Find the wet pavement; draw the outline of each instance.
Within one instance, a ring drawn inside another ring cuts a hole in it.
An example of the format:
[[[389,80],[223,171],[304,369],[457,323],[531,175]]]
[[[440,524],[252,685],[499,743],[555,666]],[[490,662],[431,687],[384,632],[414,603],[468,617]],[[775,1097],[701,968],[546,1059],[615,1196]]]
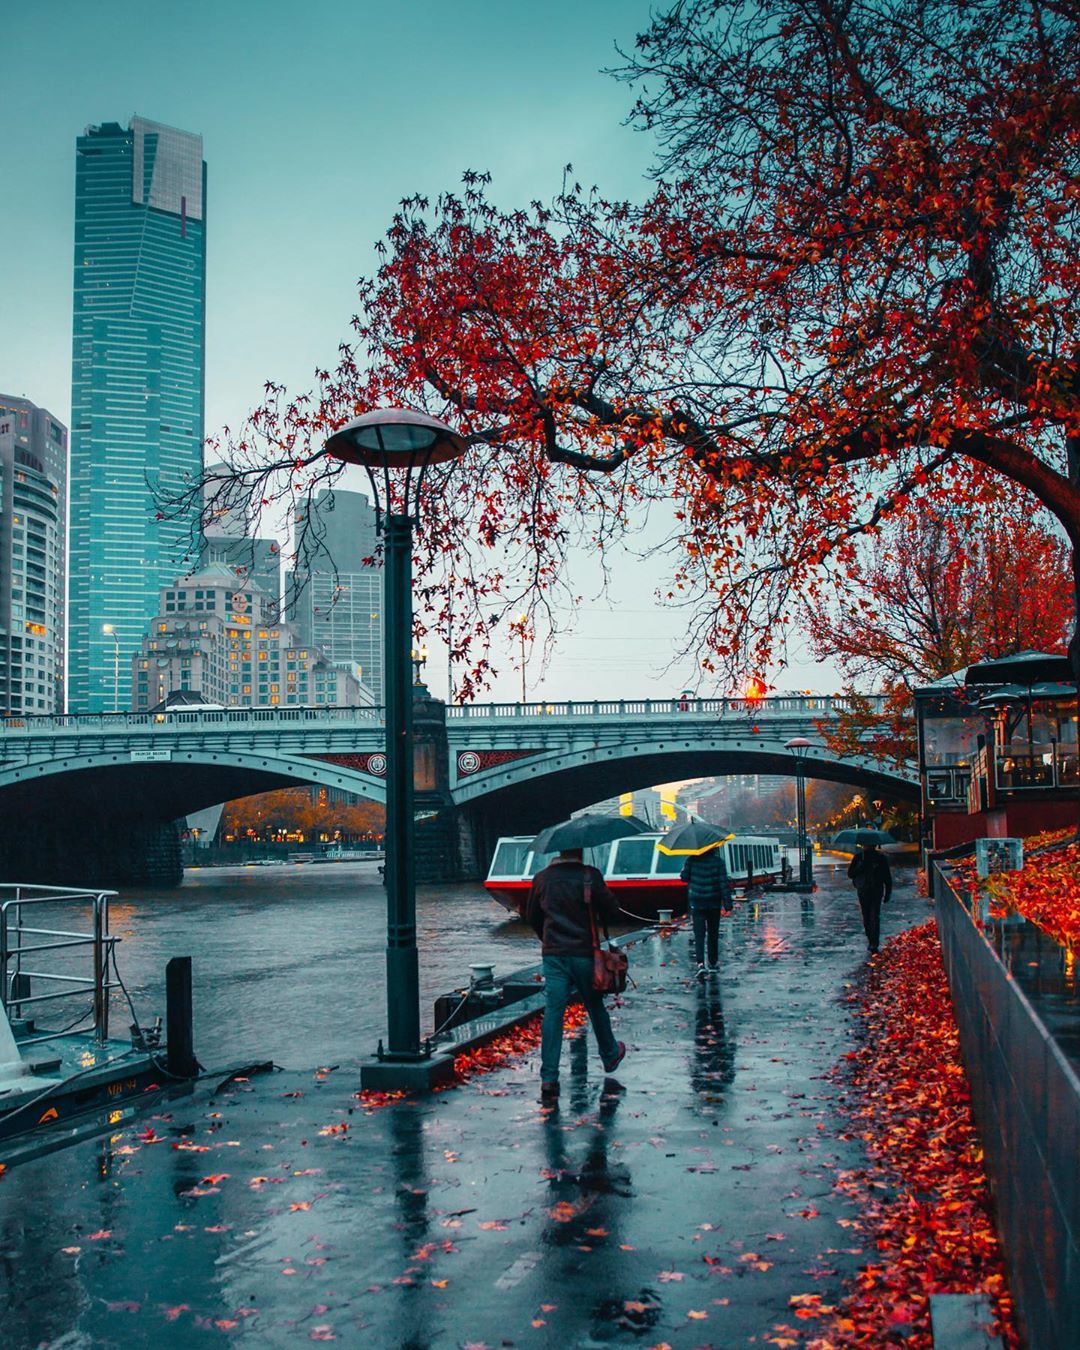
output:
[[[365,1114],[354,1068],[272,1074],[216,1093],[204,1086],[139,1125],[12,1169],[0,1181],[0,1342],[6,1350],[206,1346],[225,1336],[272,1347],[335,1339],[342,1346],[402,1347],[655,1345],[732,1347],[758,1343],[794,1320],[790,1296],[811,1291],[828,1303],[865,1260],[846,1201],[832,1192],[834,1169],[860,1166],[859,1145],[838,1140],[830,1070],[852,1046],[853,1026],[840,999],[865,962],[855,895],[837,878],[810,897],[778,895],[740,906],[722,937],[721,974],[703,985],[693,981],[686,933],[642,942],[631,951],[632,988],[615,1014],[616,1032],[632,1047],[616,1083],[604,1079],[590,1036],[578,1033],[564,1049],[562,1100],[554,1112],[538,1105],[538,1053],[420,1102],[402,1102]],[[885,935],[930,915],[902,872],[884,923]]]

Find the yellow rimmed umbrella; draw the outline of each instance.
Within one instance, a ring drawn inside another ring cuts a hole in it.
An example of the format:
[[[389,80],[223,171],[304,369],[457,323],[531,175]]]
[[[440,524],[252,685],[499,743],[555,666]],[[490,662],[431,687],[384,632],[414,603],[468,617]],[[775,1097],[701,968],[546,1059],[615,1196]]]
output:
[[[670,856],[699,856],[721,845],[728,840],[734,837],[734,832],[699,820],[692,820],[684,824],[673,827],[656,846],[659,851]]]

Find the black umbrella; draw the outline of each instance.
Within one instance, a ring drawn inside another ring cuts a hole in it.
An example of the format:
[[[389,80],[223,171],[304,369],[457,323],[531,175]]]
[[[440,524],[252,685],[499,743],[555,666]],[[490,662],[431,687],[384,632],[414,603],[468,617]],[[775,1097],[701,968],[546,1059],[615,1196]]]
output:
[[[698,856],[718,846],[734,836],[732,831],[711,825],[699,820],[692,820],[686,823],[672,827],[656,845],[659,851],[670,856]]]
[[[572,849],[584,849],[597,846],[619,838],[644,832],[647,828],[643,823],[631,817],[610,816],[587,813],[547,828],[536,836],[531,845],[533,853],[552,853]]]
[[[1027,651],[1013,655],[979,663],[968,668],[965,674],[965,685],[995,685],[1018,684],[1027,686],[1045,682],[1062,682],[1070,684],[1074,678],[1068,656]]]
[[[854,833],[854,843],[858,845],[882,845],[896,842],[895,838],[888,831],[875,829],[856,829]]]

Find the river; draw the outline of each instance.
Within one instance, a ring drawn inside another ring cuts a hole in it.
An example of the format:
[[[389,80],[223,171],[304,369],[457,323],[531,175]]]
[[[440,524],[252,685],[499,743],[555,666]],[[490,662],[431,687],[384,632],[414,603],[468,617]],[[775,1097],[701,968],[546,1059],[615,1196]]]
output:
[[[385,980],[386,900],[375,862],[189,869],[179,889],[122,891],[112,908],[111,927],[120,939],[116,961],[141,1016],[164,1013],[164,966],[172,955],[191,955],[193,964],[196,1052],[207,1067],[268,1058],[289,1069],[334,1063],[372,1053],[386,1023]],[[499,974],[540,960],[533,932],[493,901],[479,883],[418,887],[417,914],[422,1026],[430,1030],[434,997],[468,981],[470,961],[492,960]],[[113,1035],[127,1023],[115,1018]]]

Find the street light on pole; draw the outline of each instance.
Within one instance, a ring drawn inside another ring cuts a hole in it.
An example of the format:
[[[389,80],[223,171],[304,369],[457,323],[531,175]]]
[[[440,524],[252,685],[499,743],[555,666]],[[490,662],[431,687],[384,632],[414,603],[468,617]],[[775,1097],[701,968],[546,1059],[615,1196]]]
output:
[[[112,623],[105,623],[101,628],[103,633],[112,637],[114,644],[114,710],[119,712],[119,679],[120,649],[119,638]]]
[[[797,808],[797,843],[799,858],[799,888],[812,886],[812,863],[808,850],[806,827],[806,812],[804,759],[812,743],[804,737],[793,737],[785,743],[785,748],[791,751],[795,757]]]
[[[412,627],[412,529],[427,466],[461,457],[467,443],[447,425],[423,413],[383,408],[363,414],[344,425],[325,441],[325,451],[332,457],[364,466],[371,484],[379,529],[384,538],[384,665],[386,752],[387,1026],[387,1043],[379,1042],[377,1064],[363,1066],[362,1085],[375,1088],[429,1087],[433,1080],[430,1047],[421,1047],[415,905],[413,786],[413,694],[408,680]]]
[[[423,682],[422,675],[422,670],[428,659],[428,650],[425,644],[411,649],[411,658],[414,669],[414,686],[421,686]]]
[[[521,655],[521,702],[523,706],[526,702],[526,625],[528,617],[527,613],[521,613],[518,618]]]

